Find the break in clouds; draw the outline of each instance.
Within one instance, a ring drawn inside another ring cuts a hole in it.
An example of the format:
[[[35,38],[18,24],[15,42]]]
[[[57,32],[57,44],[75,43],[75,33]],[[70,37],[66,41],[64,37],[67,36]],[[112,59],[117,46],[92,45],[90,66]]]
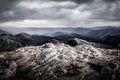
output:
[[[120,26],[120,0],[0,0],[0,27],[84,27],[105,26]]]

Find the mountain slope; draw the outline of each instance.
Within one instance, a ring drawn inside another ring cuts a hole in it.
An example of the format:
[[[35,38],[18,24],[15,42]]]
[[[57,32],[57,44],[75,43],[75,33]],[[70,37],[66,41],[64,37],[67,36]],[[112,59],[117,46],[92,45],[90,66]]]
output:
[[[0,52],[3,51],[12,51],[18,48],[22,47],[22,44],[14,40],[9,38],[10,37],[0,37]]]

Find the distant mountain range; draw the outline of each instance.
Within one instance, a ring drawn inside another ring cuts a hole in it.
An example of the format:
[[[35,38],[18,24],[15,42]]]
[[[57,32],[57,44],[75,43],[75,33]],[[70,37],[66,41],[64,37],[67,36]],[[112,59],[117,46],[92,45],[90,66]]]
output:
[[[0,35],[3,34],[12,34],[8,32],[3,30],[0,30]]]
[[[10,51],[22,46],[28,46],[32,45],[36,46],[44,44],[50,42],[65,42],[71,39],[77,38],[80,39],[90,42],[94,43],[98,43],[94,45],[96,45],[100,44],[109,46],[114,47],[115,47],[115,48],[120,46],[120,28],[118,27],[97,27],[95,28],[73,28],[57,29],[39,29],[37,30],[37,28],[33,28],[33,32],[34,31],[36,30],[37,32],[33,35],[34,34],[29,34],[27,33],[28,31],[27,32],[21,31],[22,33],[17,32],[17,34],[15,34],[10,30],[6,28],[1,28],[0,33],[0,51]],[[44,30],[42,31],[47,31],[49,32],[44,32],[44,34],[36,34],[41,31]],[[9,46],[9,48],[6,47]],[[32,29],[28,29],[31,30],[32,30]],[[27,30],[26,28],[25,30]]]
[[[113,36],[116,35],[120,35],[120,27],[102,27],[100,28],[99,28],[93,31],[89,32],[88,33],[87,35],[91,37],[96,38],[97,37],[102,38],[109,35]]]

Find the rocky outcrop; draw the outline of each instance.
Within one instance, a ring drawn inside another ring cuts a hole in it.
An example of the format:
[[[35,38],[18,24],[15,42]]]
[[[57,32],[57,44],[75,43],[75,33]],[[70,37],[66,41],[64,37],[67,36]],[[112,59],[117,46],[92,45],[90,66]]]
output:
[[[100,58],[102,55],[99,51],[91,46],[87,45],[81,45],[77,46],[74,48],[69,46],[62,43],[52,44],[54,43],[49,43],[41,46],[39,46],[33,47],[35,46],[21,48],[16,50],[12,52],[6,53],[3,54],[5,55],[1,55],[4,60],[1,62],[1,66],[0,67],[4,67],[3,65],[7,65],[8,66],[4,68],[2,68],[2,72],[0,72],[4,74],[4,76],[0,74],[0,78],[3,79],[8,79],[12,77],[17,78],[21,78],[29,80],[29,79],[33,79],[38,80],[36,79],[45,80],[66,80],[79,79],[83,77],[86,73],[87,70],[89,70],[88,73],[94,72],[94,70],[91,70],[89,65],[86,63],[88,63],[90,59],[96,58]],[[8,70],[10,71],[5,71]],[[8,65],[6,64],[10,64]]]
[[[20,48],[14,51],[6,53],[5,52],[0,54],[0,63],[0,71],[1,69],[0,75],[0,79],[17,80],[118,80],[120,79],[119,77],[120,71],[119,73],[120,67],[119,69],[120,63],[120,58],[113,58],[109,56],[109,57],[106,56],[102,53],[98,49],[86,44],[84,44],[78,45],[74,47],[61,43],[48,43],[41,46],[33,46]]]
[[[120,57],[116,57],[118,58],[115,58],[111,60],[104,66],[103,66],[102,70],[100,74],[100,79],[103,80],[120,80]]]

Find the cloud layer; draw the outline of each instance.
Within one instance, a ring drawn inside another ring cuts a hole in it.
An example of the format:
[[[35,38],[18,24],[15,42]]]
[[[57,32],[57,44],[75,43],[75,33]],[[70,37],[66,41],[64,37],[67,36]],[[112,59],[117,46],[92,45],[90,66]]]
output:
[[[93,26],[91,27],[98,26],[120,26],[120,1],[118,0],[10,0],[0,0],[0,26],[2,27],[6,26],[7,27],[82,27],[88,27]]]

